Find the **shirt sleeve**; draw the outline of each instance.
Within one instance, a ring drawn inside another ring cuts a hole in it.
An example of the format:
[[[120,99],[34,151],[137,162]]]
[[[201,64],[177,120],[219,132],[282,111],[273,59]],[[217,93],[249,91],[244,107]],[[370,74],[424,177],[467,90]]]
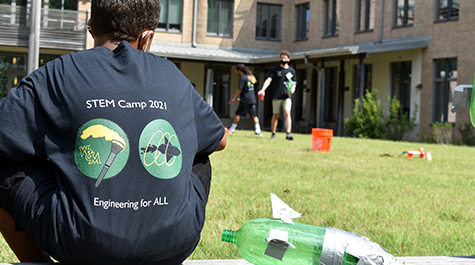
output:
[[[42,151],[41,144],[41,139],[39,131],[42,127],[46,126],[46,122],[43,117],[40,105],[37,99],[36,91],[34,89],[34,83],[30,77],[27,77],[21,81],[19,86],[12,89],[7,97],[3,98],[0,102],[0,155],[13,160],[26,160],[34,156],[41,155]]]
[[[271,77],[269,78],[274,79],[276,71],[275,72],[275,67],[268,71],[267,75],[266,73],[266,78],[267,78]]]
[[[219,118],[211,107],[197,92],[193,90],[193,94],[194,110],[195,116],[196,130],[198,142],[198,150],[197,155],[209,155],[215,151],[218,147],[225,133],[223,125]]]
[[[244,89],[245,84],[246,82],[246,78],[244,76],[246,75],[241,75],[239,81],[239,89]]]
[[[294,83],[295,82],[299,81],[297,79],[297,75],[295,69],[293,69],[293,72],[292,70],[294,76],[293,79]]]

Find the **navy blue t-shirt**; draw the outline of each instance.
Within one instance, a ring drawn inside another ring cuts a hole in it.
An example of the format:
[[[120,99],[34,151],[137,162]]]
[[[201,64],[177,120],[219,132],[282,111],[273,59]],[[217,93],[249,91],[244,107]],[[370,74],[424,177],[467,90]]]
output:
[[[279,65],[274,67],[267,73],[266,78],[272,78],[270,86],[272,89],[272,99],[285,99],[289,98],[288,91],[286,87],[287,82],[297,82],[297,77],[295,71],[295,69],[289,66],[287,69],[283,68]]]
[[[245,104],[256,104],[256,100],[254,84],[250,82],[246,74],[244,74],[240,76],[239,83],[239,89],[241,89],[242,90],[240,94],[240,103]]]
[[[177,264],[186,258],[197,245],[204,222],[207,196],[201,182],[191,171],[194,155],[209,155],[217,148],[224,133],[223,126],[211,107],[207,104],[173,63],[154,55],[134,49],[128,42],[122,42],[115,50],[99,47],[63,56],[46,64],[27,77],[0,102],[0,155],[15,161],[44,161],[44,166],[35,174],[23,181],[15,198],[15,221],[27,232],[53,257],[67,264]]]

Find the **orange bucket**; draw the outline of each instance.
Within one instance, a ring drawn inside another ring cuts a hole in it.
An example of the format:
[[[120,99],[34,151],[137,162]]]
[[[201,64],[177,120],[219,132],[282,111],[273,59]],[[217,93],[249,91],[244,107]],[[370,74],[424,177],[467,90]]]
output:
[[[333,134],[333,130],[332,129],[328,129],[312,128],[312,151],[326,152],[330,152],[331,148],[331,143]]]

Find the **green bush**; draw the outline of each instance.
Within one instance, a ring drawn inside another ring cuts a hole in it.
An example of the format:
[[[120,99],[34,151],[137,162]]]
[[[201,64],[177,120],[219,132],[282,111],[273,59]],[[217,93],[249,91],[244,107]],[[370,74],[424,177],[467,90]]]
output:
[[[433,134],[435,141],[436,139],[437,144],[450,144],[452,139],[452,127],[453,127],[452,123],[448,122],[440,123],[442,122],[437,122],[432,124],[433,130]]]
[[[413,130],[416,125],[415,118],[418,108],[416,103],[414,113],[412,118],[408,118],[408,113],[402,113],[402,106],[399,100],[396,98],[391,99],[387,96],[388,102],[390,103],[389,110],[389,115],[385,117],[382,110],[381,103],[378,97],[378,93],[376,90],[372,92],[367,91],[364,97],[362,106],[361,107],[359,99],[355,99],[355,105],[353,111],[353,117],[344,119],[348,135],[363,138],[379,139],[402,140],[405,134]]]
[[[402,140],[405,133],[412,131],[416,125],[415,121],[416,119],[416,115],[418,110],[418,106],[416,103],[412,117],[408,119],[408,113],[406,112],[401,115],[402,111],[402,106],[399,100],[394,96],[391,100],[388,94],[387,99],[390,103],[389,112],[389,116],[386,117],[386,124],[387,140]]]
[[[377,95],[377,91],[372,92],[366,91],[363,101],[362,108],[360,105],[360,100],[355,98],[355,102],[353,112],[353,117],[345,119],[345,124],[349,135],[354,136],[361,138],[380,139],[386,139],[386,133],[385,122],[383,117],[381,103]]]
[[[464,145],[471,146],[475,146],[475,136],[472,124],[469,121],[467,124],[466,122],[462,128],[461,124],[458,128],[457,126],[458,131],[461,133],[462,138],[461,138],[463,146]]]

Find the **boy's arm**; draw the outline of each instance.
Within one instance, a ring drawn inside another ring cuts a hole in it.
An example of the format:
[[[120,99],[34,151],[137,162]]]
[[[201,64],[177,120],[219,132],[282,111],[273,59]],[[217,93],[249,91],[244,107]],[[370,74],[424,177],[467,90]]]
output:
[[[234,101],[235,103],[237,99],[240,94],[241,94],[242,90],[240,87],[239,90],[238,88],[232,100],[230,101],[234,103]]]
[[[224,149],[226,147],[227,143],[227,137],[225,132],[221,140],[220,144],[215,151],[220,151]]]
[[[260,95],[261,93],[265,93],[265,91],[271,83],[272,79],[271,77],[268,77],[265,81],[260,91],[259,90]]]

